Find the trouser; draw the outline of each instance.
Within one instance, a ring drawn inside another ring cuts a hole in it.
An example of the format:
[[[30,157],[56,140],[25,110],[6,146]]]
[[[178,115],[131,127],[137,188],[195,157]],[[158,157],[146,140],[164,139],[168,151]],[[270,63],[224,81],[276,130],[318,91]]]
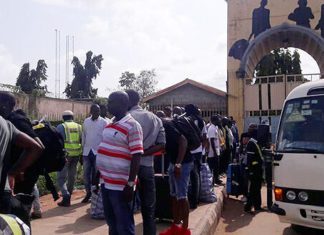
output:
[[[96,177],[96,156],[91,150],[87,156],[83,156],[83,172],[84,184],[86,192],[88,195],[91,194],[91,187],[93,179]]]
[[[143,219],[143,234],[146,235],[156,234],[155,214],[156,198],[156,193],[154,173],[154,168],[152,167],[140,166],[139,173],[138,172],[139,184],[139,192],[141,203],[141,211]]]
[[[213,176],[213,183],[216,183],[219,179],[219,157],[217,156],[215,157],[209,157],[207,158],[207,162],[209,167],[212,172]]]
[[[252,205],[254,208],[255,209],[260,209],[261,207],[261,194],[262,180],[261,176],[259,177],[254,177],[250,179],[249,191],[248,194],[247,203],[245,207],[247,209],[251,209]]]
[[[34,197],[33,203],[32,204],[34,213],[35,212],[41,212],[41,207],[39,199],[39,191],[36,183],[34,186],[34,188],[32,194]]]
[[[103,203],[105,219],[109,227],[109,235],[135,235],[135,227],[132,206],[132,202],[129,203],[125,202],[123,195],[123,191],[111,190],[105,188],[103,184],[101,186]]]
[[[68,156],[67,161],[63,169],[59,172],[57,172],[57,179],[58,185],[61,191],[63,198],[69,198],[73,191],[76,177],[77,170],[77,166],[79,159],[79,157],[69,157]]]
[[[190,203],[195,207],[199,202],[200,184],[200,170],[202,154],[200,151],[199,153],[195,153],[191,154],[194,160],[194,164],[193,168],[190,173],[191,190],[190,194],[192,195],[188,198],[190,199]]]

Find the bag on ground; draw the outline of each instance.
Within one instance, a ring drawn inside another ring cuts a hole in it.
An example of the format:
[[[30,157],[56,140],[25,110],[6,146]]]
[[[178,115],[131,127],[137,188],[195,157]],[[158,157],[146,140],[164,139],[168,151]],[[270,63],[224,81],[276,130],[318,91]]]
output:
[[[200,178],[201,182],[200,195],[200,201],[203,202],[208,203],[212,203],[217,201],[217,198],[214,190],[213,183],[213,176],[211,171],[207,163],[202,163],[200,170]]]
[[[90,212],[91,218],[96,219],[105,219],[103,205],[102,198],[102,194],[100,188],[97,192],[93,190],[92,189],[91,200]]]

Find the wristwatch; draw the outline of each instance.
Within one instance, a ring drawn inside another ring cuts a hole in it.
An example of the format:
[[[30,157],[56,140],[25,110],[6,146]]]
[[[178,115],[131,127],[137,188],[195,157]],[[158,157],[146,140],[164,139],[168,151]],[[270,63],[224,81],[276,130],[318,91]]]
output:
[[[133,181],[128,181],[127,184],[129,187],[134,187],[135,186],[135,182]]]
[[[177,168],[181,168],[181,163],[176,163],[175,166]]]

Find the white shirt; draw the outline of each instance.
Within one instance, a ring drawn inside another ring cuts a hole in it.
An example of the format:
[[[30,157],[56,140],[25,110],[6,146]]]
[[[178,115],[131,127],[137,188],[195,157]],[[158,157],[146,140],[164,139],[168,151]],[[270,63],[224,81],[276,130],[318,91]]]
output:
[[[207,137],[210,143],[212,137],[215,144],[216,153],[219,157],[220,153],[220,145],[219,140],[218,127],[213,124],[211,124],[208,129],[207,136]],[[209,150],[208,157],[215,157],[214,155],[214,151],[213,151],[211,143],[209,145]]]
[[[110,122],[110,120],[105,119],[101,117],[97,117],[99,118],[93,121],[91,117],[89,117],[85,119],[83,126],[82,144],[83,148],[83,155],[87,157],[90,152],[91,149],[95,155],[97,154],[97,150],[102,140],[102,134],[104,129]]]

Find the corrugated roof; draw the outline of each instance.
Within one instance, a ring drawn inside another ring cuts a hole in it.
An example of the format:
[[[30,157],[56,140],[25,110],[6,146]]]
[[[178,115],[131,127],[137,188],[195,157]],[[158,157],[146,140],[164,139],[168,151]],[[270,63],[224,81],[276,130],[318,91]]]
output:
[[[225,97],[227,93],[223,91],[213,87],[203,84],[193,80],[187,78],[187,79],[184,80],[176,84],[159,91],[143,99],[143,102],[147,102],[158,97],[174,90],[185,85],[190,84],[194,86],[204,90],[211,93],[221,96]]]

